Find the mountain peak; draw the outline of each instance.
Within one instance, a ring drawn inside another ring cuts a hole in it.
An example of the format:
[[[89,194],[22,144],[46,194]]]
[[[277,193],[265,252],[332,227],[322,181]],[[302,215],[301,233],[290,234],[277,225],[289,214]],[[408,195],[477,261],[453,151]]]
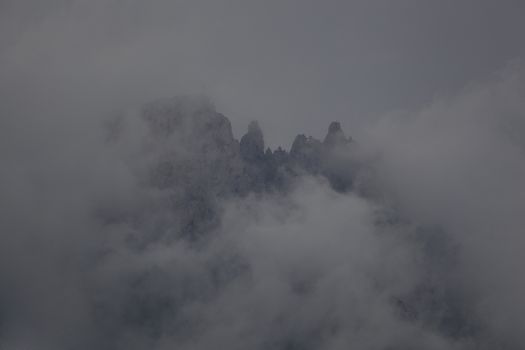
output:
[[[328,131],[329,133],[333,133],[342,132],[342,130],[340,122],[335,121],[330,123]]]
[[[329,125],[328,132],[323,142],[324,146],[333,147],[346,144],[350,142],[350,139],[346,137],[343,131],[339,122],[335,121]]]
[[[264,154],[264,137],[261,129],[257,121],[253,121],[249,124],[247,133],[241,138],[240,143],[240,149],[241,155],[245,160],[250,161],[254,161],[263,158]]]

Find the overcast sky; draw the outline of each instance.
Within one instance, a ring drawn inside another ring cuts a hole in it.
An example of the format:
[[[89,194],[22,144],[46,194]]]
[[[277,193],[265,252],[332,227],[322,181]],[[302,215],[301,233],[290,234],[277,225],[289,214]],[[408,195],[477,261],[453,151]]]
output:
[[[110,95],[116,105],[184,93],[204,92],[213,98],[221,110],[232,119],[237,136],[251,119],[259,119],[270,145],[283,144],[288,147],[292,137],[300,131],[322,137],[330,120],[340,120],[348,133],[354,134],[369,121],[391,111],[417,109],[431,102],[435,96],[447,96],[474,82],[484,81],[513,61],[524,56],[525,2],[518,0],[451,0],[253,1],[165,1],[110,0],[104,1],[25,1],[1,0],[0,5],[0,54],[2,79],[11,82],[9,89],[25,95],[29,84],[35,95],[45,95],[63,88],[73,95]]]

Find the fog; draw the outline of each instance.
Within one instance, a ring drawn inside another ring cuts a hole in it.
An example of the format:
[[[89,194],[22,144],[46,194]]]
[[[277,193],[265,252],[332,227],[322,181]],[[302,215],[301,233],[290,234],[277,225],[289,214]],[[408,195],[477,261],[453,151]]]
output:
[[[138,1],[1,1],[0,6],[0,317],[0,349],[348,349],[520,349],[525,347],[525,278],[521,275],[525,204],[525,76],[521,38],[524,7],[520,2],[458,1],[247,2],[235,1],[155,1],[146,3]],[[190,120],[201,111],[224,114],[231,122],[235,139],[240,139],[250,120],[259,120],[267,146],[289,149],[297,133],[322,137],[330,121],[337,120],[356,142],[332,159],[345,177],[351,174],[352,191],[338,191],[323,173],[299,173],[283,191],[235,190],[243,166],[226,120],[206,134],[194,134],[197,123]],[[175,111],[190,121],[166,136],[157,135],[141,114],[145,103],[182,95],[199,95]],[[152,179],[152,169],[167,162],[173,166],[173,179]],[[214,139],[227,140],[226,152],[209,146]],[[194,149],[207,148],[203,156]]]
[[[525,189],[521,182],[525,169],[524,157],[525,145],[523,141],[524,127],[523,105],[524,79],[522,65],[516,65],[503,72],[493,82],[468,87],[459,95],[451,99],[438,101],[415,116],[408,117],[401,122],[387,119],[371,133],[375,143],[382,151],[383,166],[381,178],[409,216],[431,225],[440,225],[453,235],[461,248],[460,282],[476,300],[479,313],[490,320],[491,325],[511,339],[521,342],[520,330],[523,301],[520,297],[524,283],[519,271],[523,263],[519,251],[523,243],[523,224]]]
[[[64,103],[65,96],[101,106],[102,102],[117,109],[132,103],[197,91],[212,96],[222,112],[232,119],[236,134],[243,132],[250,120],[257,119],[267,132],[268,144],[286,146],[298,131],[293,125],[300,125],[306,134],[318,135],[324,131],[328,120],[341,120],[353,135],[383,115],[394,110],[417,110],[430,103],[435,96],[453,95],[470,83],[483,81],[512,61],[523,56],[525,50],[522,41],[524,5],[519,1],[415,1],[328,1],[321,4],[316,1],[164,1],[76,1],[72,0],[24,1],[3,0],[0,5],[0,47],[2,95],[10,101],[26,101],[29,96],[45,104]]]

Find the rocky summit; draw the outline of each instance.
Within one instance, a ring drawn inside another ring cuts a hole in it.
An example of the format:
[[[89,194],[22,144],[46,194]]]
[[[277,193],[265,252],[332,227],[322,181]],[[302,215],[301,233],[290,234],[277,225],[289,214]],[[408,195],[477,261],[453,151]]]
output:
[[[190,178],[196,181],[202,181],[202,185],[211,187],[212,192],[223,195],[244,195],[251,193],[286,191],[296,177],[302,175],[309,175],[325,177],[336,191],[349,191],[352,187],[353,176],[347,172],[338,174],[336,163],[345,163],[341,168],[347,169],[350,161],[349,155],[353,147],[353,141],[346,137],[339,122],[332,122],[323,141],[299,133],[292,144],[289,152],[280,147],[275,150],[265,147],[264,135],[257,121],[253,121],[249,124],[247,132],[238,140],[234,138],[229,120],[215,109],[209,101],[203,98],[187,97],[177,97],[149,103],[142,109],[141,116],[148,126],[153,142],[173,145],[172,149],[166,146],[162,147],[161,161],[151,169],[152,186],[164,187],[176,185],[179,178]]]
[[[246,133],[238,141],[233,135],[230,120],[215,109],[214,105],[205,97],[183,96],[149,102],[142,107],[134,121],[127,121],[129,125],[138,123],[143,131],[141,145],[133,159],[142,159],[136,170],[137,180],[148,193],[155,190],[162,194],[173,211],[166,217],[172,230],[163,234],[194,238],[202,236],[211,231],[218,223],[217,202],[221,199],[267,194],[286,194],[291,190],[298,179],[304,176],[313,176],[328,182],[335,191],[344,192],[352,191],[356,172],[351,155],[355,146],[353,141],[345,136],[339,122],[331,123],[324,141],[301,134],[296,137],[288,151],[280,147],[274,150],[265,147],[263,132],[256,121],[251,122]],[[115,144],[126,135],[126,122],[114,137]],[[141,212],[133,215],[145,215]]]

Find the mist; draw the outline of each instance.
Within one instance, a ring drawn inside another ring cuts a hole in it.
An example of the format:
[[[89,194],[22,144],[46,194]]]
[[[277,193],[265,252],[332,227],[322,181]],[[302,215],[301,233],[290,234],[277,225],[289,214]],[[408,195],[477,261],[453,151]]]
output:
[[[0,349],[55,349],[520,349],[525,347],[525,278],[521,275],[525,200],[525,79],[521,39],[523,7],[519,2],[428,1],[276,2],[206,1],[46,1],[1,1],[0,5]]]

